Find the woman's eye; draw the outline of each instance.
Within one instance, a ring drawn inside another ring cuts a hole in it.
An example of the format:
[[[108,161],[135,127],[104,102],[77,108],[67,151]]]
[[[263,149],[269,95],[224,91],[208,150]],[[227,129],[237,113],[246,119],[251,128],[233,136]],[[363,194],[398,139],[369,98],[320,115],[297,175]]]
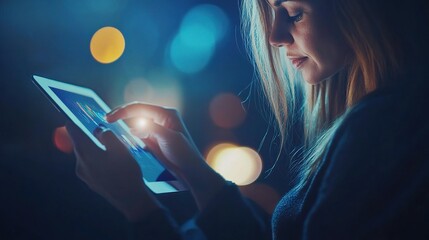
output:
[[[293,16],[290,16],[289,19],[290,22],[294,22],[295,23],[301,21],[303,16],[303,12],[301,12]]]

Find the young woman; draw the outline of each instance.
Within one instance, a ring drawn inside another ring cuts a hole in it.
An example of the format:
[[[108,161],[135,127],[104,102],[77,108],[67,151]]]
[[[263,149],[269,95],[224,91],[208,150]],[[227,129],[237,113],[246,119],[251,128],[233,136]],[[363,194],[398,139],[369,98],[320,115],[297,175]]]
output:
[[[76,172],[79,177],[116,207],[134,224],[136,237],[162,239],[326,239],[375,238],[379,239],[428,237],[429,195],[429,156],[428,149],[429,125],[426,116],[429,101],[425,94],[428,83],[428,11],[424,0],[398,1],[362,0],[243,0],[243,20],[254,62],[260,76],[261,84],[273,111],[282,139],[286,139],[289,120],[297,117],[304,121],[305,151],[300,162],[300,172],[296,187],[284,196],[274,212],[271,226],[264,216],[242,198],[235,185],[226,181],[209,167],[196,147],[183,122],[175,110],[141,103],[133,103],[119,108],[106,116],[108,121],[144,117],[151,120],[146,129],[135,133],[142,138],[152,152],[174,173],[187,184],[201,212],[193,219],[194,227],[178,228],[168,214],[145,186],[138,165],[110,131],[100,132],[100,139],[108,147],[106,152],[100,150],[73,125],[67,127],[73,139],[77,161]],[[297,96],[304,96],[304,106],[298,106]]]

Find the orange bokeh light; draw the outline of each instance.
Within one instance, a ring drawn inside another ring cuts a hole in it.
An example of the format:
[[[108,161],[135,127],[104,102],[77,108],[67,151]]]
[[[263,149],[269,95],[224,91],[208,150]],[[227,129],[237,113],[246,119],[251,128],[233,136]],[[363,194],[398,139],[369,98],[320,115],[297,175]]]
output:
[[[117,29],[113,27],[108,26],[101,28],[95,32],[90,42],[90,50],[93,57],[99,62],[105,64],[111,63],[117,60],[123,53],[125,49],[125,41],[124,37],[121,32]]]
[[[65,126],[61,127],[59,127],[55,129],[53,136],[53,142],[56,148],[61,151],[65,153],[72,153],[73,151],[73,144],[70,137],[69,136]]]
[[[238,126],[244,121],[246,117],[246,113],[241,103],[240,98],[235,95],[231,93],[223,93],[216,96],[211,102],[209,107],[209,111],[211,118],[215,125],[222,128],[230,129]]]

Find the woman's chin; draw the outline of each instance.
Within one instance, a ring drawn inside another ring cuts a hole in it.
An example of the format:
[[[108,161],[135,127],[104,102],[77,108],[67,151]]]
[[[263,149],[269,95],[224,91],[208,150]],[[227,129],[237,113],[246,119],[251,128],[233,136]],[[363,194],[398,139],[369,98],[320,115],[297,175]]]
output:
[[[302,72],[302,77],[307,84],[312,85],[317,85],[321,83],[330,78],[330,76],[327,76],[329,77],[319,75],[311,74],[311,73],[309,74],[305,72]]]
[[[303,76],[304,81],[308,84],[311,85],[317,85],[324,81],[326,79],[315,78],[311,78]]]

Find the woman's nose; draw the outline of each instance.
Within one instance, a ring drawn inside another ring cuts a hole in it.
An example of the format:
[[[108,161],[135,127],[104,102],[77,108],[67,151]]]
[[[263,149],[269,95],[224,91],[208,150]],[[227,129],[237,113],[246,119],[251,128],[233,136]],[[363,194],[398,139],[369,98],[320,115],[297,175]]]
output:
[[[270,34],[269,39],[270,44],[274,47],[281,47],[292,44],[294,40],[289,30],[290,27],[287,21],[288,20],[283,19],[283,20],[276,16],[274,20]]]

